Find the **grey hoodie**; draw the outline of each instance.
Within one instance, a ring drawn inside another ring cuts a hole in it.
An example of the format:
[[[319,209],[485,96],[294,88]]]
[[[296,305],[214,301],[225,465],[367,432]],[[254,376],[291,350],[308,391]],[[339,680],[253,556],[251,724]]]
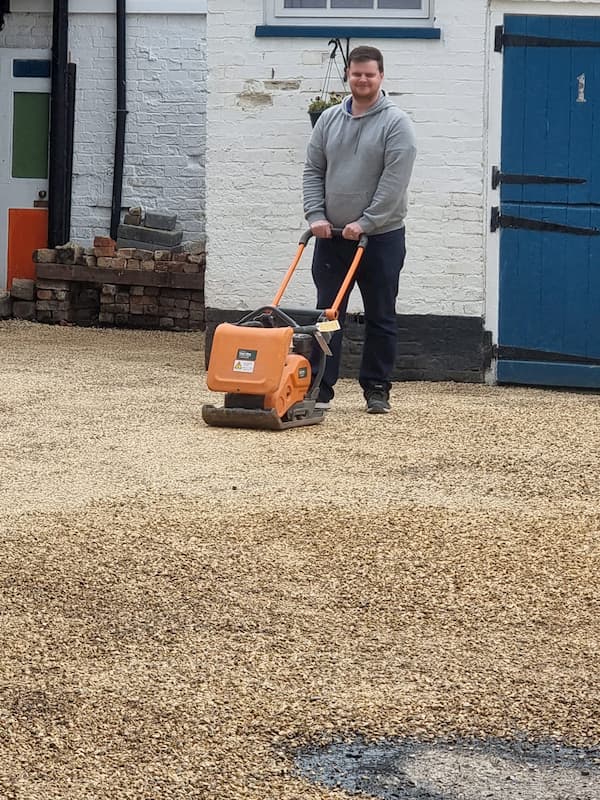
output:
[[[359,116],[352,116],[349,96],[340,104],[324,111],[317,122],[308,145],[303,180],[304,212],[309,224],[326,218],[334,227],[342,227],[357,220],[366,234],[380,234],[403,227],[407,208],[407,191],[416,155],[415,133],[410,118],[387,97],[382,96],[368,111]]]

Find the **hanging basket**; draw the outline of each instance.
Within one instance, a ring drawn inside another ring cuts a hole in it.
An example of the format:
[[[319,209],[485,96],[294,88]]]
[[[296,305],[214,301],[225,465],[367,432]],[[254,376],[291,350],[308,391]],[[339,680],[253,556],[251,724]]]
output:
[[[308,111],[312,127],[314,127],[323,110],[331,106],[339,104],[343,100],[347,90],[345,84],[347,61],[341,46],[339,39],[331,39],[328,44],[333,46],[328,62],[322,88],[320,94],[312,100],[309,105]],[[335,72],[342,88],[341,92],[331,90],[331,83],[334,77]],[[341,71],[336,58],[338,51],[341,55],[344,66],[344,72]],[[315,108],[311,108],[314,104]]]

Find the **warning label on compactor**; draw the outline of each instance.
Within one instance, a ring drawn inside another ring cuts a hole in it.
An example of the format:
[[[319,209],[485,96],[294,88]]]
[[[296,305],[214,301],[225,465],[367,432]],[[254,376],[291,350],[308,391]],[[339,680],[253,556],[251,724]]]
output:
[[[254,371],[255,363],[254,361],[235,359],[233,368],[235,372],[240,372],[251,373]]]
[[[237,352],[233,367],[234,372],[239,372],[250,373],[254,372],[255,365],[257,354],[257,350],[239,348]]]

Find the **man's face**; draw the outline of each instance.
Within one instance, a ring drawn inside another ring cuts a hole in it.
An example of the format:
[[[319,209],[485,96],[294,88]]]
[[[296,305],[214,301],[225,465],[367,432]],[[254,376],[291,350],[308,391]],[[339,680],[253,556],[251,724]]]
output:
[[[352,61],[348,70],[348,80],[351,92],[353,96],[357,101],[364,102],[374,102],[378,98],[381,85],[384,77],[383,72],[380,72],[377,61],[373,60],[367,61]]]

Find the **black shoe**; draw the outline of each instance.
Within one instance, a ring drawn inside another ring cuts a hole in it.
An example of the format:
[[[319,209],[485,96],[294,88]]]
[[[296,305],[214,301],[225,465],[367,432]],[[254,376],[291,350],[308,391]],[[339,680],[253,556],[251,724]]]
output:
[[[381,384],[376,384],[366,389],[364,393],[367,404],[366,413],[377,414],[389,413],[391,409],[389,402],[389,393],[385,385]]]

